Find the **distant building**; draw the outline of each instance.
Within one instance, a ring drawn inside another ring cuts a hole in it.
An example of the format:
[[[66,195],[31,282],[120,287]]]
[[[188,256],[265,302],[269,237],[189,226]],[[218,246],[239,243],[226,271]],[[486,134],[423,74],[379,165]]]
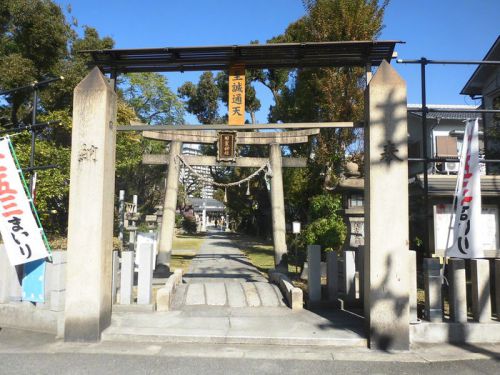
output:
[[[471,105],[427,105],[428,108],[433,110],[427,114],[427,127],[428,131],[427,150],[427,155],[432,158],[458,158],[461,148],[466,120],[475,114],[460,112],[447,112],[449,111],[472,110],[477,109],[477,106]],[[421,104],[408,104],[408,152],[409,158],[423,158],[423,153],[422,119]],[[459,164],[455,162],[440,162],[438,163],[429,163],[428,174],[432,175],[437,174],[457,174]],[[414,176],[419,173],[423,173],[423,163],[409,162],[409,175]],[[480,145],[479,145],[481,156],[484,154],[483,133],[481,130],[480,135]],[[439,112],[440,109],[448,111],[446,112]],[[483,126],[481,120],[480,128]]]
[[[481,99],[482,104],[481,108],[488,109],[500,110],[500,65],[479,65],[460,93],[476,99]],[[483,114],[484,127],[486,134],[485,155],[487,159],[500,159],[500,114],[491,114]],[[500,61],[500,35],[485,56],[483,61]],[[499,174],[500,170],[500,163],[496,163],[487,165],[488,174]]]
[[[199,180],[184,164],[181,164],[180,175],[180,181],[186,190],[188,198],[198,195],[202,198],[213,198],[214,189],[212,183]],[[182,155],[194,155],[201,156],[202,154],[199,144],[183,144]],[[208,180],[213,181],[210,171],[209,166],[192,166],[193,170]]]

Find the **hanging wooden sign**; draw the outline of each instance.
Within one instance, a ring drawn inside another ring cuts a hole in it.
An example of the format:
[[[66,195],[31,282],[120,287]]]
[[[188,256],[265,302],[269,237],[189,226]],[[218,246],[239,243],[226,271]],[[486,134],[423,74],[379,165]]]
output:
[[[228,125],[244,125],[245,121],[245,69],[244,65],[232,65],[229,70],[228,114]]]
[[[217,151],[217,161],[236,161],[236,132],[232,131],[222,131],[218,132]]]

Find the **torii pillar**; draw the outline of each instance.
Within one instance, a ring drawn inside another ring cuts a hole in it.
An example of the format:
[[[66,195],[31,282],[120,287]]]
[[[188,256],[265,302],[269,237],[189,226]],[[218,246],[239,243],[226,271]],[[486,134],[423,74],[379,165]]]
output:
[[[271,198],[272,216],[273,236],[275,263],[276,268],[281,268],[288,272],[286,256],[284,259],[285,254],[287,254],[286,235],[285,210],[282,171],[282,162],[281,147],[279,143],[273,143],[269,145],[269,156],[272,173],[271,186]]]
[[[407,135],[407,94],[406,83],[388,62],[383,61],[368,85],[365,94],[366,123],[365,130],[365,227],[364,298],[365,320],[370,348],[386,350],[409,350],[409,335],[409,241]]]
[[[177,198],[179,181],[180,163],[177,156],[181,154],[182,146],[182,142],[178,141],[171,141],[169,155],[168,170],[165,193],[161,229],[159,243],[159,250],[156,264],[165,266],[169,268],[170,264],[175,224],[175,215],[177,203]]]

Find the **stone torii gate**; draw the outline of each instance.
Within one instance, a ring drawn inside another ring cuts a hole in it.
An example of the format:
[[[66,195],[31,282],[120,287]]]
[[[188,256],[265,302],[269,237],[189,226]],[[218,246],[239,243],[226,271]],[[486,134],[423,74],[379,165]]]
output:
[[[113,207],[116,131],[143,131],[151,128],[136,126],[116,126],[117,96],[113,87],[102,73],[109,73],[113,79],[120,73],[147,72],[226,70],[237,62],[249,69],[266,69],[308,67],[366,67],[367,86],[365,90],[365,219],[364,308],[367,339],[371,348],[408,350],[410,342],[409,289],[410,291],[408,216],[408,190],[406,84],[390,64],[396,41],[341,41],[337,42],[270,44],[266,45],[190,47],[120,50],[101,50],[89,51],[96,66],[76,87],[74,93],[70,183],[66,296],[64,319],[64,340],[69,341],[96,341],[111,321],[111,262],[113,231]],[[306,129],[322,127],[322,123],[302,124],[262,124],[262,129]],[[155,130],[201,130],[199,126],[161,126]],[[270,145],[271,158],[285,164],[280,157],[280,146]],[[225,125],[207,125],[203,130],[236,130]],[[182,140],[172,140],[172,149],[180,150]],[[371,66],[379,66],[372,79]],[[169,195],[167,190],[168,206],[174,194]],[[258,128],[250,124],[245,130]],[[330,123],[335,126],[347,123]]]
[[[269,162],[272,172],[270,195],[271,201],[272,223],[275,267],[286,267],[283,257],[287,252],[285,214],[282,172],[282,168],[307,167],[307,158],[282,158],[281,145],[287,145],[309,142],[309,137],[319,133],[319,129],[307,129],[282,132],[250,132],[240,131],[236,133],[236,145],[269,145],[269,158],[243,157],[236,157],[234,161],[217,161],[216,156],[202,156],[186,155],[182,157],[190,166],[245,167],[259,168]],[[174,234],[175,216],[179,179],[179,156],[182,152],[182,143],[197,144],[213,144],[217,142],[217,132],[213,130],[201,130],[199,131],[169,131],[165,132],[149,131],[144,131],[142,135],[146,138],[170,142],[170,149],[169,154],[144,154],[143,159],[143,164],[156,165],[169,165],[164,202],[158,258],[157,263],[169,267],[172,249],[172,242]]]

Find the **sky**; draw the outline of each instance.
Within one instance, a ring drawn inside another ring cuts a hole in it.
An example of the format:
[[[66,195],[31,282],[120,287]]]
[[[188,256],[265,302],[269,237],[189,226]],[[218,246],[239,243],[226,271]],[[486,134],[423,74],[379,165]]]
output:
[[[124,0],[56,0],[64,9],[71,3],[71,15],[78,20],[79,30],[84,25],[95,27],[102,36],[111,36],[115,41],[115,48],[171,47],[246,44],[253,40],[263,43],[267,40],[282,33],[288,25],[306,14],[301,0],[248,0],[244,1],[224,0],[144,0],[140,1]],[[500,0],[392,0],[386,10],[384,21],[385,26],[378,40],[398,40],[406,42],[395,47],[400,59],[417,59],[421,57],[437,60],[482,60],[500,33]],[[477,104],[479,103],[459,93],[477,66],[429,65],[427,69],[427,104]],[[408,103],[421,103],[420,66],[393,63],[393,65],[407,82],[408,90]],[[257,122],[266,123],[268,110],[273,101],[269,91],[258,83],[256,89],[263,108],[257,113]],[[200,73],[196,72],[170,73],[166,75],[173,91],[185,81],[197,82]],[[196,123],[194,116],[186,116],[186,123]]]

